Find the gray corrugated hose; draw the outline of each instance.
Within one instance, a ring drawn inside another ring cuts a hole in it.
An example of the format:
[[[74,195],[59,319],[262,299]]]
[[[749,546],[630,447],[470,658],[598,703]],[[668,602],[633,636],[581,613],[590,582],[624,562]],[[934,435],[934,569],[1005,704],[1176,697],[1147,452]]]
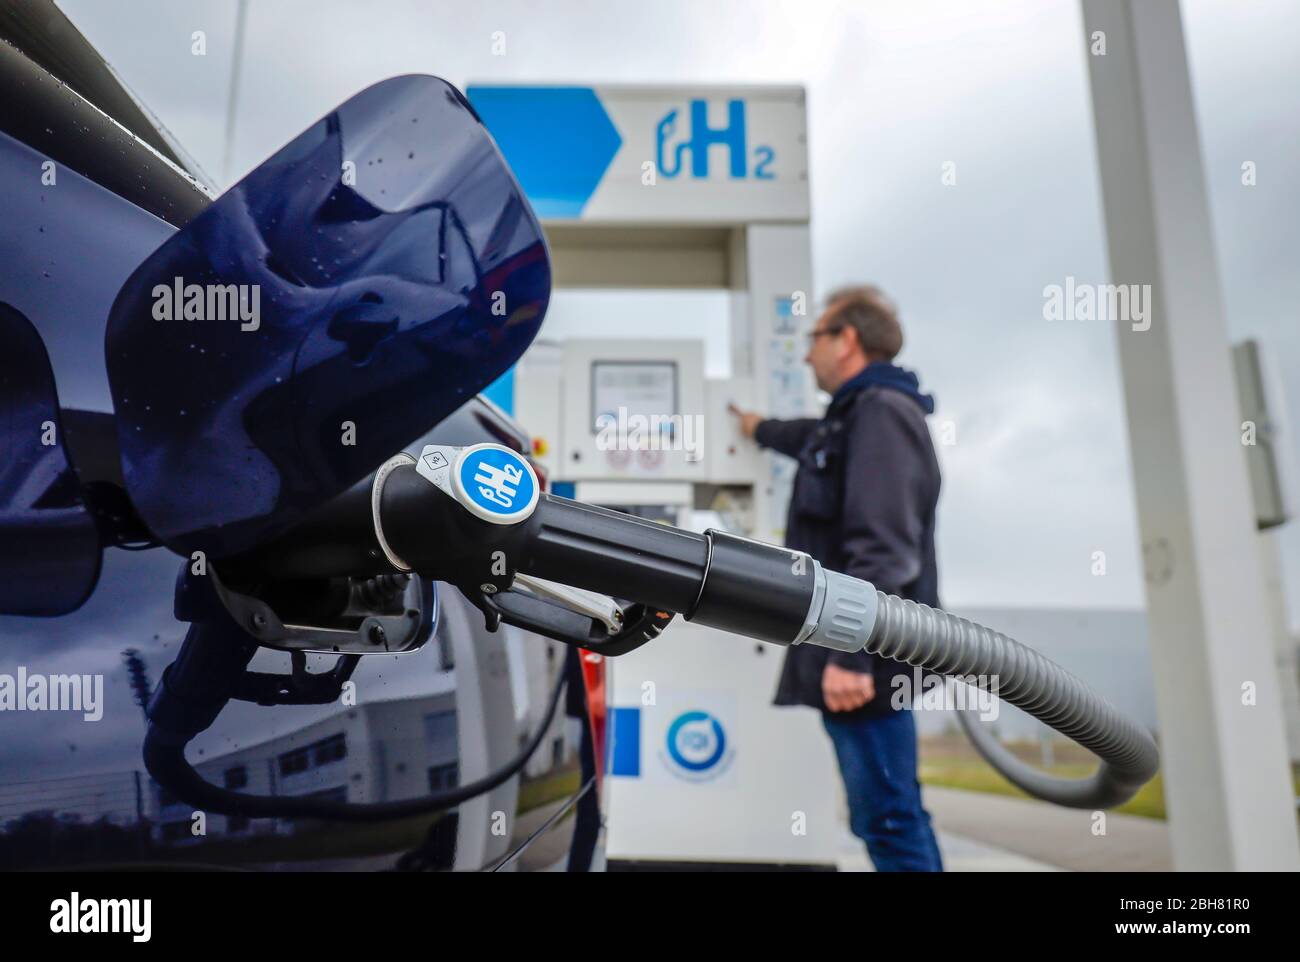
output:
[[[1037,652],[1004,635],[950,613],[877,591],[878,614],[864,650],[950,677],[983,676],[996,679],[998,696],[1094,752],[1102,760],[1099,769],[1087,778],[1075,780],[1049,775],[1022,762],[996,740],[969,708],[959,711],[960,722],[977,749],[1004,777],[1033,796],[1067,807],[1101,809],[1115,806],[1131,798],[1157,771],[1160,757],[1154,738],[1077,678]]]

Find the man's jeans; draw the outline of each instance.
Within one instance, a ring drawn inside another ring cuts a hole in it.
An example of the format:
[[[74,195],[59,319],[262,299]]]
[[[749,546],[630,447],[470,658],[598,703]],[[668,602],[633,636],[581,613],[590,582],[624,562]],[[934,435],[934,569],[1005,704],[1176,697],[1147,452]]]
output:
[[[832,740],[847,793],[852,832],[865,842],[876,871],[943,871],[941,857],[928,814],[923,808],[917,776],[917,748],[915,723],[911,710],[894,710],[880,716],[849,719],[823,712],[823,723]]]

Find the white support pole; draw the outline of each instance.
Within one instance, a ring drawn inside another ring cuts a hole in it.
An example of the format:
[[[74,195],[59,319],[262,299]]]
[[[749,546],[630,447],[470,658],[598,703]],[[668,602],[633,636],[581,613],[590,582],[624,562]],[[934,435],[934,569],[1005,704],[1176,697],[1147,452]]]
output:
[[[1147,599],[1165,782],[1175,867],[1180,870],[1299,870],[1300,852],[1280,700],[1220,288],[1180,13],[1177,0],[1082,0],[1110,265],[1113,284],[1150,285],[1149,330],[1121,320],[1118,339],[1139,520],[1147,571]]]

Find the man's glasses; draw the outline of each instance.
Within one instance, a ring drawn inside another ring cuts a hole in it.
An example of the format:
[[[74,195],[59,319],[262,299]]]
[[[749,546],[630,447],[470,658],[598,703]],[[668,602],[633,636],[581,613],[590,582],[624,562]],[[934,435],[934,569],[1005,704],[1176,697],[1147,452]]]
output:
[[[815,343],[818,337],[838,334],[843,330],[843,326],[834,326],[808,332],[806,336],[810,344]]]

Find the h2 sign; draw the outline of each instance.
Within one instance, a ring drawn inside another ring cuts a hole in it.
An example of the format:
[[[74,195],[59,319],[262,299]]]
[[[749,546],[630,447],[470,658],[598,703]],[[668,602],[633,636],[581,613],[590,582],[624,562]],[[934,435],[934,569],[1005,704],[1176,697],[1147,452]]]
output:
[[[535,211],[544,219],[608,224],[733,225],[753,223],[806,223],[809,217],[805,92],[798,86],[508,86],[470,86],[468,96],[504,154]]]
[[[677,108],[670,109],[656,126],[656,167],[660,175],[667,178],[677,178],[683,171],[684,154],[690,153],[690,176],[698,179],[709,177],[709,147],[716,145],[725,147],[729,155],[728,173],[731,178],[740,179],[751,175],[761,181],[775,178],[772,168],[775,152],[771,146],[761,145],[754,148],[752,169],[748,150],[745,100],[730,98],[727,102],[727,126],[719,128],[710,126],[708,118],[708,101],[696,98],[689,102],[689,138],[675,143],[679,113]]]

